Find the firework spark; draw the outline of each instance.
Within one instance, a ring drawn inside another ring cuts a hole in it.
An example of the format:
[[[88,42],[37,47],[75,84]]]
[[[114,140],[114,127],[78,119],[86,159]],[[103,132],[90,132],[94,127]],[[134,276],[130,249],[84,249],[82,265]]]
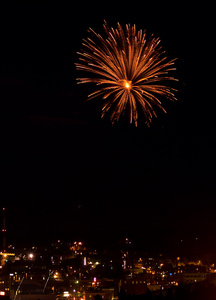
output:
[[[110,117],[112,123],[119,120],[120,116],[126,111],[129,113],[130,123],[134,122],[137,127],[138,112],[139,108],[143,111],[147,125],[149,125],[156,114],[154,108],[159,108],[166,112],[159,99],[162,95],[171,100],[176,100],[174,93],[176,90],[166,85],[167,81],[175,81],[175,78],[168,75],[169,71],[176,70],[173,67],[175,59],[170,60],[165,56],[165,52],[160,45],[160,39],[153,36],[146,38],[146,32],[141,30],[137,31],[135,26],[126,25],[125,32],[118,22],[117,29],[109,28],[106,21],[103,26],[107,36],[105,39],[90,28],[89,31],[92,37],[83,40],[83,45],[85,49],[78,53],[80,57],[80,62],[75,64],[78,70],[85,71],[92,75],[89,77],[78,78],[78,83],[87,83],[91,82],[96,83],[98,89],[87,97],[91,99],[98,96],[102,96],[103,101],[102,116],[109,111]]]

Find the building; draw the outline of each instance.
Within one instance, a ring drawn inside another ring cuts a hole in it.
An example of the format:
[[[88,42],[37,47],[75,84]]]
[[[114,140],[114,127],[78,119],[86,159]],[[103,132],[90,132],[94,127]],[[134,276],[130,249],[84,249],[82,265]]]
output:
[[[90,290],[84,292],[83,295],[83,300],[95,300],[96,295],[97,296],[99,296],[103,299],[101,300],[112,300],[114,297],[114,287],[113,289],[109,288],[111,289],[101,289],[97,291],[95,290],[90,291]]]
[[[181,275],[179,279],[179,283],[182,283],[189,284],[202,281],[206,279],[207,275],[207,273],[185,273],[181,274]]]
[[[44,300],[56,300],[56,296],[54,295],[38,294],[24,294],[16,296],[16,300],[39,300],[37,299]]]
[[[3,266],[4,266],[6,262],[10,261],[14,262],[15,260],[15,255],[14,253],[0,252],[0,265]]]
[[[123,290],[125,291],[127,295],[141,295],[146,293],[147,291],[147,283],[145,278],[139,277],[140,278],[128,279],[121,279],[118,283],[118,292],[119,294],[121,290]]]
[[[15,299],[17,300],[39,300],[37,299],[44,300],[53,300],[55,299],[55,295],[51,289],[50,291],[50,288],[48,292],[45,291],[47,290],[45,287],[47,286],[43,283],[39,282],[32,279],[22,279],[18,286],[16,286],[16,289],[11,290],[10,297],[11,295],[11,299],[17,298]]]

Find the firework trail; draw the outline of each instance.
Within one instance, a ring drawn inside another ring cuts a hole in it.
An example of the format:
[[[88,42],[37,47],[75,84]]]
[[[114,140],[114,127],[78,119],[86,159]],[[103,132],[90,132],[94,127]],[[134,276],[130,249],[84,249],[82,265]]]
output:
[[[175,59],[170,60],[165,56],[165,52],[160,45],[160,39],[153,36],[146,38],[146,32],[141,30],[137,31],[135,26],[126,25],[125,32],[118,22],[117,29],[109,28],[106,21],[103,26],[106,34],[105,40],[100,34],[95,33],[90,27],[89,32],[92,36],[83,40],[84,51],[78,52],[80,62],[76,64],[76,69],[87,72],[91,75],[88,77],[77,78],[78,83],[87,83],[92,82],[97,84],[97,90],[88,96],[88,100],[101,95],[103,100],[102,117],[109,111],[110,117],[112,123],[119,120],[120,116],[125,112],[129,114],[130,123],[134,122],[137,127],[138,110],[142,110],[144,114],[147,125],[150,125],[153,116],[156,116],[155,107],[165,111],[160,102],[161,96],[168,98],[170,100],[176,100],[174,93],[176,90],[168,86],[166,82],[178,80],[168,75],[168,73],[176,68],[173,67]]]

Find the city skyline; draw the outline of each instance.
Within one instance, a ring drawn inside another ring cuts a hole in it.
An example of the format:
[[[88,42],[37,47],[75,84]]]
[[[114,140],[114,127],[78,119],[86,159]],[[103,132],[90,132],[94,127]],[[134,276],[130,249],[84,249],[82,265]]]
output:
[[[60,240],[53,241],[45,246],[39,245],[16,247],[9,245],[10,252],[4,253],[0,252],[0,297],[4,296],[4,299],[35,299],[35,297],[41,297],[48,300],[54,299],[62,300],[66,298],[76,300],[85,300],[101,298],[105,300],[136,298],[141,297],[145,299],[158,299],[159,295],[163,299],[181,299],[182,295],[190,295],[191,299],[197,299],[196,291],[202,291],[201,298],[210,299],[215,292],[215,275],[216,271],[215,262],[215,258],[206,257],[202,259],[195,257],[170,257],[161,253],[152,255],[143,251],[138,251],[132,246],[133,242],[126,237],[117,247],[98,249],[87,244],[83,241],[78,240],[65,243]]]

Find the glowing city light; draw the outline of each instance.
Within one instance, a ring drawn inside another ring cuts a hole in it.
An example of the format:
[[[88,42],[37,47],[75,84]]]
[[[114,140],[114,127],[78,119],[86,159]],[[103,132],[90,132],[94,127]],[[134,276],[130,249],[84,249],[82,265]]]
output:
[[[70,295],[68,291],[64,291],[63,293],[63,297],[69,297]]]

